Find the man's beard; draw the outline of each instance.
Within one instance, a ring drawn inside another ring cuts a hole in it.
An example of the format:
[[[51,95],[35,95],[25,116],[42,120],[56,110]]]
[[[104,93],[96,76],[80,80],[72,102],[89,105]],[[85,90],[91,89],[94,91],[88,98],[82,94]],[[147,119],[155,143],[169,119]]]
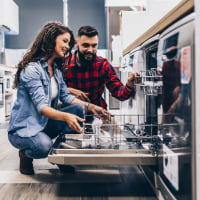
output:
[[[97,53],[81,53],[78,48],[78,52],[79,60],[80,64],[85,67],[90,66],[95,62],[96,54]],[[92,55],[92,58],[87,60],[86,58],[85,60],[85,55]]]

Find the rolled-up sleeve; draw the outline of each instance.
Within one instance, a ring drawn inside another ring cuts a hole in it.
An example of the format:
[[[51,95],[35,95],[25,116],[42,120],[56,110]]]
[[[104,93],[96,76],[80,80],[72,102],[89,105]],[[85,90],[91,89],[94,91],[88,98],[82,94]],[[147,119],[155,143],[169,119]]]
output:
[[[38,63],[29,63],[27,67],[23,70],[22,71],[20,75],[20,80],[24,85],[25,89],[26,89],[30,99],[38,112],[40,113],[43,107],[49,105],[49,100],[48,96],[49,90],[49,85],[47,81],[48,80],[42,79],[40,67]]]

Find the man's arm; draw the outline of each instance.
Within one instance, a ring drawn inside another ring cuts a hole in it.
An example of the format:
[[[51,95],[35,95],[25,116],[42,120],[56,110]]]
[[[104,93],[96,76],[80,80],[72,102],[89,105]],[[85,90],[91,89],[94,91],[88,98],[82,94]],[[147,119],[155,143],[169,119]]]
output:
[[[105,63],[104,61],[104,66],[103,66],[105,71],[106,71],[107,76],[106,77],[106,81],[107,81],[106,85],[108,89],[114,97],[121,101],[125,100],[132,96],[135,92],[135,88],[134,86],[135,80],[138,75],[137,73],[133,72],[129,77],[127,81],[126,85],[123,85],[116,73],[114,69],[111,64],[107,61]]]

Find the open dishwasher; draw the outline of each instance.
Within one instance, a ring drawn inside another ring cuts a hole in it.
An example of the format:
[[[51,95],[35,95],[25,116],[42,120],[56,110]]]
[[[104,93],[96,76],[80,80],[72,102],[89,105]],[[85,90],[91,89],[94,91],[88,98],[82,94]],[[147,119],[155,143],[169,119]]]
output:
[[[84,116],[87,117],[92,118],[92,122],[83,124],[84,134],[65,134],[59,137],[56,141],[51,152],[48,157],[48,162],[61,165],[151,165],[158,166],[158,157],[162,155],[161,147],[165,144],[167,145],[173,140],[173,136],[170,132],[172,127],[175,129],[179,128],[180,124],[179,123],[173,124],[145,124],[144,122],[145,116],[141,115],[115,115],[105,122],[98,116]]]
[[[48,161],[51,163],[61,165],[145,165],[158,167],[159,158],[163,158],[163,155],[166,154],[165,150],[165,146],[173,149],[173,153],[177,153],[177,156],[181,151],[184,155],[190,153],[188,147],[189,135],[182,135],[183,130],[186,125],[184,121],[169,113],[163,113],[159,115],[157,112],[153,112],[144,114],[124,114],[114,115],[103,121],[101,116],[87,115],[87,111],[84,111],[85,122],[83,124],[83,134],[65,134],[58,137],[54,144],[51,152],[48,157]],[[145,97],[156,97],[162,94],[162,76],[159,69],[153,68],[146,70],[140,70],[138,78],[140,79],[139,84],[135,84],[136,90],[142,90]],[[175,120],[168,120],[173,117]]]
[[[195,109],[194,76],[195,72],[194,67],[194,15],[193,13],[173,24],[160,35],[149,39],[136,50],[130,53],[132,57],[132,68],[139,73],[141,82],[135,85],[136,93],[135,97],[128,100],[128,103],[121,107],[124,113],[120,115],[115,115],[106,122],[101,121],[98,116],[93,116],[93,120],[89,123],[83,124],[84,134],[78,135],[64,135],[58,139],[48,157],[50,163],[65,165],[138,165],[155,192],[156,196],[160,199],[179,199],[183,200],[188,199],[194,199],[192,196],[193,187],[195,186],[194,167],[195,159],[194,161],[195,131]],[[123,79],[127,80],[128,76]]]
[[[162,68],[153,67],[140,70],[139,73],[140,83],[135,84],[136,90],[136,96],[135,100],[129,99],[137,102],[138,107],[143,108],[142,114],[128,114],[128,111],[133,112],[134,107],[130,108],[125,114],[114,115],[106,121],[102,120],[100,116],[89,116],[85,115],[85,119],[90,119],[83,123],[84,134],[66,134],[59,137],[54,144],[51,152],[48,157],[48,162],[59,165],[138,165],[155,192],[156,196],[171,196],[165,199],[174,199],[173,195],[180,199],[191,194],[189,184],[191,186],[190,173],[181,176],[186,171],[190,172],[191,169],[191,129],[192,131],[190,106],[184,106],[179,102],[176,112],[164,112],[163,107],[165,105],[162,98],[165,92],[165,83],[163,80]],[[191,97],[188,92],[188,84],[180,85],[181,89],[180,94],[189,100]],[[135,102],[127,105],[132,107]],[[169,98],[165,98],[167,101]]]

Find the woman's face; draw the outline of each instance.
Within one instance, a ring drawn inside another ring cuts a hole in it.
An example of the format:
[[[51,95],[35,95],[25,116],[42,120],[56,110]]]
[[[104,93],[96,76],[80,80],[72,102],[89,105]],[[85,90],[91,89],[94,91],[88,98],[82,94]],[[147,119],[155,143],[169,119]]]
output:
[[[67,32],[63,34],[57,36],[56,41],[56,43],[54,55],[56,57],[64,57],[67,51],[68,49],[69,51],[70,46],[69,48],[69,44],[71,37],[71,35]]]

